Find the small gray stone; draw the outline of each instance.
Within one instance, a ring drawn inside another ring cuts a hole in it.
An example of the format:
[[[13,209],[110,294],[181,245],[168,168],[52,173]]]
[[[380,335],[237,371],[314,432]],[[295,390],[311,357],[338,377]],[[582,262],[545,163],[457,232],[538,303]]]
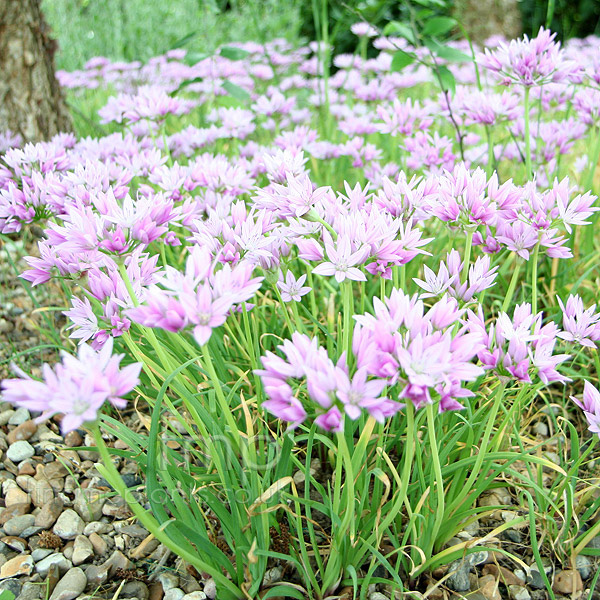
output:
[[[126,583],[123,587],[121,591],[120,598],[137,598],[140,600],[148,600],[150,593],[147,585],[143,582],[134,580]]]
[[[37,600],[41,598],[42,588],[39,584],[30,582],[24,583],[19,596],[18,595],[18,600]]]
[[[73,566],[70,560],[69,560],[61,553],[54,553],[41,560],[35,565],[35,571],[45,578],[46,576],[53,565],[57,565],[60,573],[66,573]]]
[[[53,554],[53,549],[39,548],[34,549],[31,554],[32,558],[36,563]]]
[[[28,441],[24,440],[19,440],[10,445],[6,453],[7,458],[16,464],[21,462],[34,456],[35,452],[34,448]]]
[[[43,505],[39,512],[35,518],[35,525],[47,529],[53,526],[58,518],[61,514],[64,506],[62,499],[58,498],[54,498],[53,500]]]
[[[50,597],[50,600],[72,600],[78,597],[84,590],[87,585],[87,579],[85,574],[81,568],[77,567],[73,567],[61,578]]]
[[[43,528],[38,526],[33,525],[33,526],[27,528],[21,532],[21,537],[26,539],[39,533],[43,530]]]
[[[204,586],[204,590],[203,590],[207,597],[211,599],[212,600],[214,600],[216,596],[216,584],[214,580],[215,579],[210,578],[205,581]]]
[[[488,553],[485,551],[479,551],[468,555],[463,559],[454,561],[449,567],[448,572],[453,573],[448,579],[447,582],[448,587],[453,590],[459,592],[463,592],[470,589],[470,584],[469,575],[471,567],[484,563],[488,557]]]
[[[92,488],[83,489],[79,488],[75,492],[75,497],[73,505],[74,509],[85,522],[94,522],[99,520],[103,516],[102,509],[106,501],[106,494],[99,490]]]
[[[545,584],[544,580],[537,567],[538,566],[533,565],[527,575],[527,583],[531,588],[536,589],[541,589],[545,588]]]
[[[12,409],[11,409],[0,412],[0,426],[4,426],[4,425],[8,424],[10,418],[11,418],[15,411]]]
[[[88,566],[85,572],[86,576],[88,582],[91,587],[95,588],[104,584],[108,579],[110,566],[104,565],[92,565]]]
[[[32,515],[28,514],[14,517],[5,523],[3,528],[6,535],[11,536],[19,536],[20,538],[22,532],[28,528],[34,525],[35,517]]]
[[[592,570],[592,562],[587,556],[583,555],[579,555],[576,557],[575,566],[579,572],[583,580],[587,579],[591,576]]]
[[[53,528],[53,532],[62,539],[69,540],[75,539],[77,535],[83,533],[85,525],[80,516],[73,509],[67,509],[59,516]]]
[[[372,593],[368,596],[369,600],[389,600],[389,598],[385,595],[382,593],[377,591]]]
[[[205,593],[201,591],[195,591],[185,595],[182,600],[206,600],[207,597]]]
[[[20,425],[26,421],[30,420],[31,418],[30,412],[25,408],[17,408],[14,412],[10,417],[8,421],[8,425]]]
[[[167,590],[164,595],[164,600],[182,600],[182,599],[185,595],[184,591],[179,588],[172,588],[168,590]]]
[[[14,578],[9,578],[11,579],[6,579],[0,582],[0,593],[6,590],[10,591],[17,599],[20,596],[22,585],[18,580]]]
[[[524,586],[518,585],[509,585],[508,587],[509,595],[512,600],[531,600],[531,596],[528,590]]]
[[[75,539],[72,561],[75,566],[79,565],[85,562],[94,555],[94,550],[91,542],[86,536],[82,535],[78,535]]]
[[[262,585],[266,587],[267,586],[271,586],[281,581],[283,573],[281,567],[273,567],[265,572],[263,579]]]
[[[107,560],[103,564],[109,568],[109,573],[111,576],[114,575],[115,571],[120,568],[126,570],[133,568],[133,564],[123,553],[116,549]]]
[[[157,579],[161,584],[165,592],[173,588],[177,588],[179,584],[179,576],[173,572],[165,571],[158,575]]]

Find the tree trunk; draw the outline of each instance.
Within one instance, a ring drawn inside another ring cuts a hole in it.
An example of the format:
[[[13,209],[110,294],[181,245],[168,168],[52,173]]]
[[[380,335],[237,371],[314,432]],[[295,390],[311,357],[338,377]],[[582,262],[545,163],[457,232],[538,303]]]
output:
[[[63,99],[60,87],[55,77],[53,58],[57,43],[48,36],[48,28],[41,12],[39,0],[0,0],[0,132],[10,131],[21,135],[25,142],[35,142],[47,139],[60,132],[72,130],[71,120]]]
[[[519,37],[522,33],[521,15],[517,0],[457,0],[454,4],[454,15],[464,26],[471,40],[482,45],[488,37],[499,34],[509,40]]]

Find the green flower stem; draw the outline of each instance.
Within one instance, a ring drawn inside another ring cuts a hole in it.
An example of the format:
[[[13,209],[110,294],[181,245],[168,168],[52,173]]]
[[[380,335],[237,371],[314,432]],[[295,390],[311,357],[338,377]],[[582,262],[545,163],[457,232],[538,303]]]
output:
[[[486,126],[486,133],[488,149],[488,158],[486,168],[486,174],[489,180],[494,170],[494,163],[495,159],[494,154],[494,147],[492,141],[491,128],[488,126]]]
[[[150,327],[139,326],[146,335],[157,355],[161,361],[166,372],[172,372],[174,369],[162,346],[158,341],[154,332]],[[139,306],[139,302],[135,293],[130,279],[123,261],[119,261],[118,264],[119,272],[124,282],[132,302],[135,307]]]
[[[465,252],[463,264],[462,277],[463,281],[468,281],[468,276],[470,264],[470,260],[472,249],[472,242],[475,231],[475,227],[470,225],[466,227],[467,231],[467,235],[465,247]]]
[[[166,527],[160,525],[148,510],[144,509],[135,498],[131,491],[125,484],[120,474],[113,463],[108,449],[102,437],[98,423],[94,423],[89,427],[94,438],[97,449],[102,459],[101,473],[119,495],[123,498],[142,525],[161,543],[171,550],[179,557],[192,565],[200,571],[210,573],[218,585],[226,589],[236,597],[241,598],[240,590],[227,578],[221,573],[220,569],[215,569],[200,559],[202,555],[190,553],[173,542],[166,532]]]
[[[506,313],[513,299],[514,294],[520,271],[522,266],[522,262],[517,254],[516,258],[516,262],[508,289],[502,305],[501,311]]]
[[[430,531],[430,546],[426,552],[426,556],[430,556],[433,550],[438,533],[445,519],[445,501],[444,482],[442,474],[436,435],[436,425],[435,420],[437,405],[432,403],[426,406],[429,441],[429,445],[431,449],[433,468],[435,479],[435,484],[436,500],[434,524]],[[434,488],[433,481],[431,487]]]
[[[209,376],[214,388],[216,398],[221,408],[224,417],[231,430],[231,433],[235,441],[238,448],[240,447],[240,434],[238,426],[235,420],[230,406],[224,394],[222,384],[219,379],[214,367],[209,348],[207,343],[202,347],[204,356],[202,362]]]
[[[470,474],[461,491],[451,504],[447,507],[448,513],[448,517],[451,517],[452,513],[461,506],[464,500],[472,490],[472,486],[480,475],[480,470],[488,450],[488,446],[498,411],[502,402],[506,384],[501,383],[493,400],[488,418],[486,427],[476,459]]]
[[[525,128],[524,132],[525,138],[525,149],[526,171],[526,178],[527,180],[531,179],[532,175],[531,145],[530,130],[530,88],[526,85],[524,92],[524,120]]]
[[[290,335],[296,330],[290,318],[289,312],[286,304],[283,300],[281,294],[277,285],[272,285],[278,298],[280,307],[287,325]]]
[[[293,301],[289,304],[291,304],[292,314],[293,314],[297,330],[301,333],[304,333],[304,326],[299,314],[297,306],[297,302]]]
[[[538,295],[537,283],[538,275],[538,265],[539,249],[540,245],[538,241],[535,247],[533,254],[532,261],[532,280],[531,284],[532,288],[532,314],[534,317],[537,313]]]
[[[584,191],[592,190],[593,186],[593,181],[597,165],[600,158],[600,130],[598,126],[594,127],[592,137],[593,141],[591,145],[592,152],[589,156],[590,163],[588,167],[588,171],[584,187]]]
[[[311,209],[306,215],[307,220],[320,223],[322,225],[329,231],[335,241],[338,236],[337,232],[333,228],[333,227],[318,215],[314,209]]]
[[[346,360],[349,365],[352,352],[352,317],[354,313],[354,302],[352,284],[350,280],[346,280],[343,285],[343,320],[342,343],[341,351],[346,351]]]

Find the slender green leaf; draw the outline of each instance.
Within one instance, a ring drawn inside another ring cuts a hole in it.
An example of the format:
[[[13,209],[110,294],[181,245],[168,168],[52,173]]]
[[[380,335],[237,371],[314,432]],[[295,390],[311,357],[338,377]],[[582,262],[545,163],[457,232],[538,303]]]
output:
[[[392,59],[391,68],[392,71],[400,71],[411,64],[416,60],[416,56],[414,54],[408,53],[402,50],[397,50]]]

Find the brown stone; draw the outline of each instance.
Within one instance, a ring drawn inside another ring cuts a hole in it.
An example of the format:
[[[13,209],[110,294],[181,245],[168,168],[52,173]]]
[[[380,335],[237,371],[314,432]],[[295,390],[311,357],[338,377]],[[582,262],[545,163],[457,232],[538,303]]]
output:
[[[153,552],[159,545],[159,541],[151,534],[150,534],[134,549],[130,553],[130,557],[135,560],[138,560],[147,556]]]
[[[45,465],[36,478],[43,478],[49,480],[65,477],[69,472],[67,468],[59,461],[54,461]]]
[[[6,522],[14,517],[24,515],[29,513],[30,507],[30,503],[23,503],[21,504],[15,504],[9,507],[4,509],[0,515],[0,526],[3,526]]]
[[[12,549],[19,552],[23,552],[27,549],[28,545],[27,541],[21,537],[15,536],[5,536],[0,539],[1,543],[2,542],[8,546]]]
[[[52,487],[46,480],[36,481],[30,492],[31,496],[32,503],[37,507],[42,507],[50,502],[54,499],[54,491]]]
[[[162,600],[164,595],[164,591],[162,585],[158,582],[154,582],[149,587],[149,600]]]
[[[522,586],[526,584],[522,579],[516,576],[515,574],[505,567],[494,564],[486,564],[482,570],[482,575],[491,575],[505,585],[518,585]]]
[[[22,440],[29,440],[35,433],[37,429],[37,424],[32,420],[28,420],[19,425],[14,429],[7,434],[7,440],[9,444]]]
[[[560,594],[573,594],[583,590],[583,584],[581,576],[576,569],[569,569],[558,572],[556,575],[552,586],[552,590]]]
[[[36,526],[46,529],[52,527],[62,512],[63,508],[63,501],[59,498],[55,498],[44,505],[36,516],[35,523]]]
[[[34,564],[31,555],[25,555],[17,556],[7,561],[0,569],[0,579],[5,579],[15,577],[21,575],[28,575],[32,572]]]
[[[497,581],[494,576],[490,575],[484,575],[478,579],[479,591],[489,600],[502,600],[498,587],[499,585]]]
[[[36,472],[34,466],[31,461],[24,461],[19,464],[18,469],[18,476],[24,476],[22,475],[33,476]]]
[[[14,505],[19,504],[30,504],[31,500],[29,494],[18,487],[14,485],[8,489],[5,496],[5,506],[9,508]]]
[[[66,434],[64,438],[64,442],[66,446],[71,448],[83,445],[83,439],[81,435],[75,430]]]
[[[89,535],[89,539],[96,555],[102,556],[106,553],[108,549],[108,545],[104,539],[99,535],[94,532]]]

